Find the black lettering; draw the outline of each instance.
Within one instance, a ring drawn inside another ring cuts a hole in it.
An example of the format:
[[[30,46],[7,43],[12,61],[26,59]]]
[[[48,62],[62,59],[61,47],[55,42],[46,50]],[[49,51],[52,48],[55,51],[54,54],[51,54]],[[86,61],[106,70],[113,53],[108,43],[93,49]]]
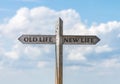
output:
[[[49,40],[49,42],[53,42],[52,37],[50,37]]]
[[[72,38],[73,40],[73,42],[78,42],[79,40],[79,38]]]
[[[81,38],[81,42],[83,42],[84,43],[86,38]]]
[[[33,42],[37,42],[38,39],[35,37],[33,37]]]
[[[91,43],[95,43],[94,42],[93,40],[95,39],[91,38]]]
[[[29,40],[28,36],[27,38],[26,36],[24,39],[25,42],[28,42]]]
[[[45,42],[48,42],[48,37],[45,37]]]
[[[64,42],[69,42],[68,38],[64,38]]]
[[[69,38],[69,42],[72,42],[72,38]]]
[[[87,43],[89,43],[89,38],[86,38],[85,41]]]
[[[32,39],[33,38],[29,37],[29,42],[32,42]]]
[[[91,38],[86,38],[86,43],[92,43],[93,41],[93,39]]]
[[[39,42],[43,41],[42,40],[39,36]]]
[[[43,36],[42,41],[42,42],[46,42],[47,41],[45,36],[44,38]]]

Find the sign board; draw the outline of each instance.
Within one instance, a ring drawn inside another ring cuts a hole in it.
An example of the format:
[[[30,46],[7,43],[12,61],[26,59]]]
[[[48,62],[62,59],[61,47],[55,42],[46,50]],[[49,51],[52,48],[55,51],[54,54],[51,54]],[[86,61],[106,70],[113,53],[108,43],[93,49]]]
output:
[[[93,36],[83,35],[85,36],[77,35],[79,36],[75,35],[77,36],[73,35],[63,35],[62,40],[62,44],[72,44],[70,45],[74,44],[79,45],[79,44],[84,45],[93,45],[100,41],[100,40],[97,36]],[[24,44],[55,44],[56,42],[56,36],[54,35],[23,35],[18,39]]]
[[[17,39],[19,39],[19,41],[20,41],[24,44],[55,44],[55,35],[23,35]]]
[[[96,43],[100,41],[100,39],[96,36],[87,36],[89,35],[80,36],[68,35],[64,35],[63,38],[63,44],[73,44],[76,45],[74,44],[79,45],[81,44],[82,45],[95,45]]]

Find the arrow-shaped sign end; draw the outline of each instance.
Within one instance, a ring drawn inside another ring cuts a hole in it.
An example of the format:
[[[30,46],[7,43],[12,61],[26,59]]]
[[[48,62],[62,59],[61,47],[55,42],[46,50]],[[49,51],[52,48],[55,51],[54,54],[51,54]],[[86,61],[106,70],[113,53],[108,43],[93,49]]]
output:
[[[100,41],[100,37],[99,39],[96,35],[94,40],[95,44],[96,44]]]
[[[18,39],[20,42],[24,44],[23,39],[23,35],[21,35]]]

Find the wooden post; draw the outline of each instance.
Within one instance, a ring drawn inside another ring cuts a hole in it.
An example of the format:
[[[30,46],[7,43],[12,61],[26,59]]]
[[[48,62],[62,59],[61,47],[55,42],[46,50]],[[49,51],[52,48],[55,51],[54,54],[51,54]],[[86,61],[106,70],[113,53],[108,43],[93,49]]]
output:
[[[63,22],[61,18],[59,18],[59,19],[56,26],[56,79],[55,80],[56,84],[63,84],[63,46],[62,42],[63,30]]]

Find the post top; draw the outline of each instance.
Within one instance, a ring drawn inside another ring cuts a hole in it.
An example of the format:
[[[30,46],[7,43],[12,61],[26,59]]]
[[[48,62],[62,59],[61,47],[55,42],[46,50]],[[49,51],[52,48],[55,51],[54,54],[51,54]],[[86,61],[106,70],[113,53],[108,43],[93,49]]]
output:
[[[56,26],[56,35],[61,35],[62,37],[63,33],[63,21],[59,16]]]
[[[58,22],[62,22],[63,24],[63,21],[60,16],[58,19]]]

